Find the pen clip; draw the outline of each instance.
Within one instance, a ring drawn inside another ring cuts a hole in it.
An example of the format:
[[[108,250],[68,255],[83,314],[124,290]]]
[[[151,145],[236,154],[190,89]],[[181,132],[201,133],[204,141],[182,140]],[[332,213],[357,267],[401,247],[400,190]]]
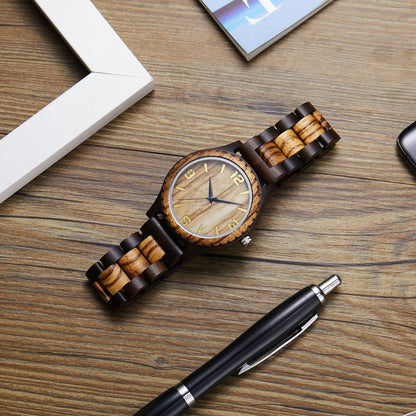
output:
[[[240,375],[250,370],[263,362],[276,353],[284,348],[302,334],[318,319],[318,314],[313,315],[308,321],[295,331],[295,333],[281,342],[261,356],[250,363],[246,363],[241,366],[239,370],[238,375]]]

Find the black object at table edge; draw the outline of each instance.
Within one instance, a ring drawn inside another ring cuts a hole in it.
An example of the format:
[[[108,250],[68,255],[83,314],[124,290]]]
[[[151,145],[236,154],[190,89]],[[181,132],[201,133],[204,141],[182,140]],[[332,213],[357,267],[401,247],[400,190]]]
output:
[[[403,130],[400,134],[397,139],[397,145],[401,153],[408,165],[415,174],[416,172],[416,121],[415,121]],[[409,146],[409,139],[411,143],[411,146]]]

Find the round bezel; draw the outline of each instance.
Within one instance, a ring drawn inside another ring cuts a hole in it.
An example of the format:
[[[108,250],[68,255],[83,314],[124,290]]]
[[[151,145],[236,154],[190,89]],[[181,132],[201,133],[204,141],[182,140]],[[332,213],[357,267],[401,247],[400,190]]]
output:
[[[172,167],[166,177],[162,188],[161,197],[162,211],[167,221],[173,230],[181,237],[187,241],[194,244],[206,247],[215,247],[230,244],[244,236],[250,229],[257,217],[260,208],[261,192],[258,179],[254,171],[244,160],[232,153],[221,150],[212,149],[200,151],[191,154],[182,159]],[[226,159],[228,165],[235,165],[236,169],[244,175],[247,184],[251,187],[250,200],[251,205],[242,221],[234,228],[228,232],[224,232],[217,236],[210,235],[204,236],[196,234],[187,229],[180,222],[171,208],[171,195],[176,180],[186,169],[189,165],[193,165],[199,160],[204,158],[219,159]]]

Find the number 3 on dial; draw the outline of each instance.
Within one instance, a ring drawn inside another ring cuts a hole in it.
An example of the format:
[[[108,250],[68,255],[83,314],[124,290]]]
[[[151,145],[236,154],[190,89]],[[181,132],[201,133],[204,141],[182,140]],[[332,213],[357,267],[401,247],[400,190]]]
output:
[[[228,223],[228,227],[230,230],[234,228],[238,225],[239,222],[235,219],[232,220],[232,221]]]

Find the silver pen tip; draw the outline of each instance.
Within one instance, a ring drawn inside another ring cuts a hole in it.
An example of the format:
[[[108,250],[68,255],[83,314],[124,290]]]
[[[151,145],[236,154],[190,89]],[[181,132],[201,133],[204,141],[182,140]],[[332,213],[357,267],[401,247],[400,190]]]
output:
[[[337,275],[332,275],[332,276],[324,281],[320,284],[318,286],[319,288],[325,296],[341,284],[341,280],[339,276]]]

